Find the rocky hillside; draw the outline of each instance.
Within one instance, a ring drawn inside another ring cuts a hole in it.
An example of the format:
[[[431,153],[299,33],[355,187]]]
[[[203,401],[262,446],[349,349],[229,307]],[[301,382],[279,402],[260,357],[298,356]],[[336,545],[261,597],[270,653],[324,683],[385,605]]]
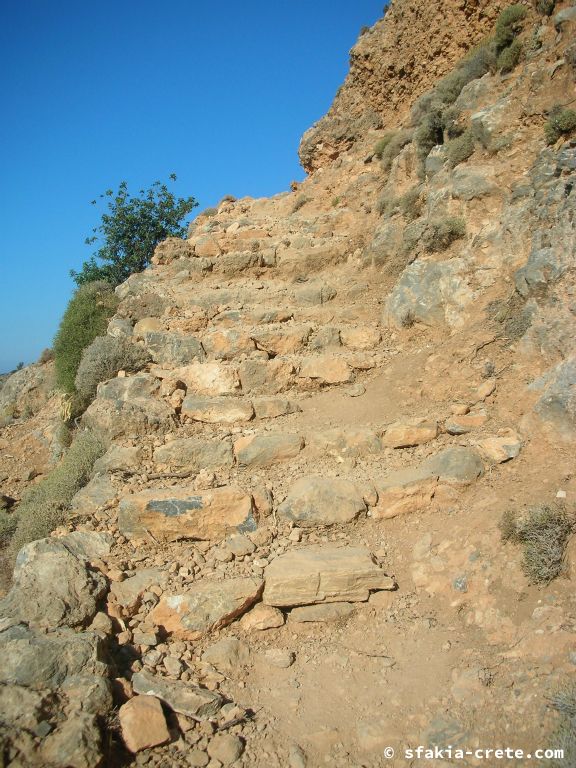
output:
[[[292,766],[429,766],[429,756],[405,757],[406,748],[575,749],[576,739],[550,701],[574,682],[576,539],[570,539],[575,500],[576,379],[575,258],[576,142],[566,112],[576,97],[576,7],[568,2],[520,6],[502,23],[503,3],[479,0],[446,3],[396,0],[384,18],[363,34],[351,54],[351,72],[327,116],[304,135],[300,153],[309,178],[292,190],[267,199],[224,199],[215,214],[198,215],[185,240],[169,239],[157,248],[152,267],[117,288],[120,304],[107,334],[145,346],[153,362],[138,372],[102,382],[77,428],[98,434],[108,445],[86,486],[74,497],[67,525],[21,550],[10,588],[0,606],[0,737],[6,766]],[[50,388],[50,364],[25,369],[2,388],[1,493],[14,500],[58,458],[58,397]],[[439,765],[463,764],[446,752]]]

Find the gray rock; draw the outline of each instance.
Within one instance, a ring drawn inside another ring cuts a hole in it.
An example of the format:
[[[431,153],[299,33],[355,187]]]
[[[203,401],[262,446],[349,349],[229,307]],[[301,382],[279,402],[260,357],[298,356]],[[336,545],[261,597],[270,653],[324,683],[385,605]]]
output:
[[[399,251],[401,251],[403,242],[403,228],[399,222],[395,220],[386,220],[376,228],[373,238],[365,253],[365,260],[373,266],[378,267],[384,266],[389,262],[395,260]]]
[[[426,158],[425,163],[425,170],[426,178],[429,179],[441,172],[446,161],[446,151],[444,146],[435,146],[430,152]]]
[[[67,677],[60,687],[60,692],[65,694],[71,707],[89,714],[104,716],[113,706],[111,683],[107,678],[81,674],[75,674]]]
[[[168,573],[158,568],[146,568],[137,571],[134,575],[129,578],[119,582],[111,582],[110,591],[119,605],[131,612],[137,610],[143,595],[151,586],[156,585],[163,587],[168,583]]]
[[[493,194],[498,191],[498,187],[494,179],[495,174],[494,169],[490,166],[482,166],[460,165],[452,171],[452,196],[456,199],[468,201]]]
[[[143,457],[143,452],[141,447],[137,446],[131,447],[132,446],[123,447],[125,446],[112,445],[102,457],[95,462],[93,470],[94,474],[98,474],[137,468],[141,466]]]
[[[116,489],[107,475],[101,475],[93,478],[74,496],[71,502],[71,509],[75,512],[91,517],[96,512],[115,498],[117,494]]]
[[[552,425],[562,439],[573,439],[576,433],[576,357],[573,356],[555,367],[543,378],[531,385],[531,389],[543,389],[544,392],[536,404],[535,410],[542,420]]]
[[[14,729],[21,729],[34,730],[42,719],[43,713],[47,706],[47,697],[45,693],[40,693],[18,685],[0,685],[0,709],[3,724],[7,725]]]
[[[226,637],[209,646],[204,652],[202,656],[202,660],[210,664],[219,671],[224,672],[230,672],[239,670],[239,668],[248,664],[250,660],[250,648],[243,642],[234,637]]]
[[[118,317],[113,317],[108,324],[107,335],[117,338],[127,338],[133,336],[133,326],[131,321],[127,319]]]
[[[103,661],[103,642],[97,634],[89,632],[80,633],[67,629],[47,634],[37,634],[29,628],[21,624],[17,624],[0,631],[0,650],[2,661],[0,668],[0,682],[7,684],[15,684],[38,690],[55,688],[63,684],[67,678],[73,675],[87,675],[102,676],[106,674],[107,668]]]
[[[330,301],[335,297],[337,292],[333,287],[322,281],[316,280],[306,284],[294,292],[294,297],[299,304],[308,305],[321,305]]]
[[[155,449],[154,454],[154,463],[166,465],[174,469],[194,471],[199,471],[203,468],[210,469],[233,466],[234,461],[231,442],[227,440],[205,440],[198,438],[184,438],[171,441]]]
[[[19,552],[14,573],[14,585],[0,605],[3,615],[13,617],[32,625],[53,628],[65,626],[74,627],[88,623],[96,615],[98,602],[107,591],[107,581],[103,575],[89,568],[84,547],[90,548],[89,539],[93,538],[95,550],[102,554],[109,551],[110,546],[109,539],[102,534],[93,533],[73,538],[69,544],[68,537],[43,539],[27,545]]]
[[[298,623],[323,622],[332,621],[349,616],[354,610],[353,604],[346,602],[340,603],[330,603],[317,605],[303,606],[295,608],[289,613],[289,621]]]
[[[497,102],[471,115],[471,128],[474,138],[482,144],[488,150],[492,149],[503,132],[504,128],[509,124],[509,117],[510,105],[508,97],[504,97]]]
[[[123,399],[114,400],[111,396],[112,392],[105,390],[106,396],[98,396],[85,412],[82,418],[82,424],[104,435],[109,439],[113,439],[123,436],[137,437],[157,432],[168,432],[175,426],[175,417],[174,410],[165,401],[151,397],[140,397],[128,402]]]
[[[197,720],[205,720],[215,717],[224,703],[224,699],[220,694],[180,681],[169,680],[155,676],[145,671],[141,671],[133,675],[132,680],[133,688],[136,693],[144,695],[152,695],[164,702],[174,711]]]
[[[74,713],[73,717],[59,725],[57,729],[46,737],[41,750],[43,758],[47,763],[64,768],[98,768],[102,763],[102,751],[101,736],[96,717],[87,713]]]
[[[144,333],[144,342],[151,355],[154,362],[173,366],[186,365],[194,360],[203,361],[206,356],[201,343],[197,338],[168,332],[156,331]]]
[[[278,514],[305,527],[313,527],[319,525],[329,525],[350,522],[367,509],[362,490],[353,482],[337,478],[328,478],[311,476],[298,479],[291,488],[286,499],[278,508]]]
[[[459,485],[467,485],[473,482],[484,473],[484,468],[482,460],[477,450],[461,447],[450,447],[430,458],[421,465],[423,470],[431,475],[437,475],[440,482]]]
[[[562,275],[566,269],[565,258],[561,257],[556,248],[548,247],[531,251],[526,265],[517,270],[514,277],[516,288],[523,298],[540,294],[552,283],[557,281]]]
[[[576,7],[569,7],[564,9],[563,9],[554,15],[552,21],[556,29],[560,29],[563,24],[569,22],[576,22]]]

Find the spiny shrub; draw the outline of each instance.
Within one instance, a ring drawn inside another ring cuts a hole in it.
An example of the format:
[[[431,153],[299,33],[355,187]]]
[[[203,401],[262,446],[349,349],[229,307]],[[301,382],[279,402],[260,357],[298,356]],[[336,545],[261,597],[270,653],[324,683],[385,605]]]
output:
[[[526,515],[520,517],[509,511],[504,514],[500,523],[502,541],[508,541],[522,545],[524,550],[523,554],[522,567],[531,584],[547,584],[563,572],[565,551],[569,537],[574,527],[573,522],[564,510],[557,507],[539,506],[530,509]]]
[[[563,750],[563,757],[559,760],[554,760],[549,764],[550,768],[564,768],[568,765],[576,765],[576,686],[572,683],[562,690],[556,692],[550,699],[550,706],[560,714],[560,720],[549,740],[555,748]]]
[[[292,209],[292,213],[296,212],[306,204],[309,202],[310,198],[306,196],[302,195],[301,196],[297,198],[293,205]]]
[[[431,252],[438,251],[442,251],[448,248],[450,244],[464,237],[466,232],[466,228],[464,219],[457,217],[447,217],[431,222],[428,226],[423,237],[423,243],[426,250]]]
[[[441,117],[443,129],[448,138],[451,139],[458,137],[465,131],[465,128],[459,121],[461,110],[454,105],[443,110]]]
[[[536,8],[537,12],[543,15],[550,16],[553,12],[556,4],[556,0],[537,0],[536,4]]]
[[[104,446],[101,440],[91,432],[85,431],[78,435],[59,465],[37,484],[29,487],[18,507],[18,523],[10,547],[14,558],[20,548],[32,541],[48,536],[56,527],[64,522],[67,510],[73,497],[88,481],[95,461],[104,453]]]
[[[466,130],[463,134],[447,142],[446,147],[446,156],[451,167],[454,167],[469,158],[474,153],[474,139],[471,130]]]
[[[412,141],[413,135],[411,130],[401,130],[396,132],[388,142],[382,152],[381,157],[381,162],[382,168],[386,171],[390,170],[395,159],[400,153],[402,149]]]
[[[217,215],[218,211],[219,210],[215,207],[209,207],[202,211],[198,216],[203,216],[201,217],[209,218]]]
[[[0,510],[0,548],[4,547],[8,544],[16,529],[18,524],[18,518],[17,514],[3,510]]]
[[[494,41],[496,48],[498,54],[510,45],[521,30],[520,22],[526,17],[527,11],[523,5],[519,4],[513,4],[504,9],[499,16],[495,28]]]
[[[516,67],[520,60],[523,49],[522,43],[518,40],[514,40],[511,45],[502,50],[497,59],[497,67],[500,72],[504,74],[512,71]]]
[[[401,213],[403,214],[408,221],[413,221],[421,215],[424,202],[423,193],[423,189],[421,185],[416,185],[401,196],[399,201]]]
[[[146,349],[124,337],[99,336],[84,350],[75,380],[75,388],[81,402],[86,406],[94,399],[97,387],[99,383],[114,377],[121,370],[136,372],[145,366],[150,360],[150,355]]]
[[[396,133],[395,131],[386,133],[381,139],[380,138],[374,147],[374,155],[380,160],[384,151],[388,145],[394,137]]]
[[[551,111],[549,118],[544,127],[544,131],[547,144],[554,144],[561,136],[570,134],[576,130],[576,111],[569,109],[564,109],[557,107]]]
[[[389,192],[384,192],[378,199],[376,207],[377,211],[380,216],[387,215],[391,214],[398,205],[398,199],[394,195]]]
[[[417,152],[419,160],[423,163],[434,146],[443,143],[443,128],[442,113],[440,109],[432,108],[423,118],[415,133],[415,140],[418,148]]]
[[[79,286],[73,295],[64,314],[54,341],[56,384],[67,393],[73,393],[76,374],[84,350],[96,337],[105,333],[108,323],[118,304],[118,300],[111,285],[101,280]]]

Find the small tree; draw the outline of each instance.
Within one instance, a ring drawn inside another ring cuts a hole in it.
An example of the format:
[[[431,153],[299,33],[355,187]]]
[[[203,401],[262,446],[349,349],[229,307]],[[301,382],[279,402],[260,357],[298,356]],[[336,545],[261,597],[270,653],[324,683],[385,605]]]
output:
[[[101,200],[108,198],[108,213],[103,213],[101,224],[93,229],[93,236],[86,239],[86,244],[92,244],[101,239],[103,244],[83,266],[80,272],[71,271],[71,275],[78,285],[102,279],[113,286],[119,285],[135,272],[140,272],[148,266],[156,245],[167,237],[184,237],[186,230],[181,221],[198,204],[193,197],[175,198],[165,185],[156,180],[148,190],[140,190],[138,197],[132,197],[128,191],[127,182],[122,181],[116,194],[110,189],[100,196]],[[175,182],[176,174],[170,174],[170,179]],[[105,263],[98,265],[97,259]]]

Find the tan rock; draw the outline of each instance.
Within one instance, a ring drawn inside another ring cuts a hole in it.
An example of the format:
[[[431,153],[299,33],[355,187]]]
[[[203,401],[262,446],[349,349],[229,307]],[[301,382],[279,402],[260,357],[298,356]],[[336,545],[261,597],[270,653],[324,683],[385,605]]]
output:
[[[278,397],[279,398],[255,398],[252,400],[256,418],[261,419],[275,418],[297,412],[301,412],[301,408],[298,404],[286,399]]]
[[[214,396],[236,394],[240,388],[240,382],[236,368],[226,366],[218,362],[209,362],[207,363],[194,363],[167,371],[157,368],[152,369],[154,374],[160,378],[166,378],[175,379],[184,383],[188,390],[192,391],[195,395]]]
[[[498,431],[498,436],[489,438],[479,441],[478,446],[482,454],[490,461],[496,463],[504,463],[518,456],[522,447],[522,441],[519,435],[512,429],[509,428]]]
[[[320,356],[304,359],[300,367],[299,376],[303,378],[317,379],[320,383],[328,384],[345,383],[353,380],[353,371],[345,360],[328,356]]]
[[[381,338],[381,333],[377,328],[363,327],[353,328],[355,327],[341,328],[340,335],[342,344],[353,349],[362,350],[374,349],[380,342]]]
[[[246,631],[262,631],[283,626],[285,621],[283,613],[275,607],[259,603],[250,611],[244,615],[240,622],[241,628]]]
[[[321,623],[340,619],[349,616],[354,610],[354,604],[347,602],[336,602],[323,604],[302,606],[293,609],[288,616],[291,623]]]
[[[278,514],[305,527],[313,527],[319,525],[329,525],[350,522],[366,511],[363,491],[353,482],[339,478],[331,478],[316,476],[302,477],[294,483],[285,500],[278,508]]]
[[[265,586],[263,602],[276,607],[285,607],[333,602],[352,602],[368,600],[370,591],[385,589],[395,589],[395,583],[374,561],[369,551],[361,547],[341,547],[320,545],[291,551],[274,559],[265,570]]]
[[[256,527],[253,517],[253,504],[251,495],[236,487],[231,486],[200,491],[188,487],[174,487],[162,489],[150,489],[128,496],[121,500],[118,510],[118,523],[120,531],[130,539],[144,539],[150,534],[157,539],[173,541],[188,538],[206,540],[220,540],[227,534],[240,528],[250,530]]]
[[[280,358],[269,360],[256,360],[252,359],[243,361],[239,366],[239,374],[243,392],[257,393],[267,395],[275,394],[284,391],[292,384],[295,368],[292,362]]]
[[[199,687],[186,682],[167,679],[152,674],[145,670],[134,674],[132,678],[133,689],[136,693],[148,696],[154,696],[164,702],[175,712],[200,721],[210,719],[216,715],[224,703],[223,697],[217,693]]]
[[[182,417],[205,423],[216,423],[231,424],[250,421],[254,416],[254,409],[251,401],[241,398],[204,398],[192,396],[187,396],[182,403],[181,413]]]
[[[437,438],[439,430],[438,423],[415,418],[402,422],[397,422],[389,426],[382,438],[382,442],[384,446],[394,448],[401,448],[414,446],[426,443]]]
[[[188,591],[181,594],[164,595],[149,615],[150,620],[168,632],[184,639],[195,640],[212,630],[225,626],[237,618],[256,602],[262,593],[263,583],[261,579],[247,577],[229,579],[218,582],[203,581],[195,585]]]
[[[342,458],[359,456],[367,454],[376,454],[382,452],[382,441],[374,430],[364,427],[347,427],[345,428],[336,428],[308,433],[306,440],[307,452],[316,455],[329,455]]]
[[[485,380],[476,390],[474,401],[477,402],[483,401],[492,394],[493,394],[496,388],[497,382],[495,378]]]
[[[116,600],[116,602],[130,613],[134,611],[139,607],[142,596],[151,586],[156,585],[166,586],[168,579],[168,573],[158,568],[146,568],[137,571],[134,575],[129,578],[122,581],[113,582],[110,586],[110,591]]]
[[[310,326],[292,326],[288,328],[276,329],[263,329],[253,333],[253,337],[259,349],[263,350],[274,356],[281,355],[293,354],[300,351],[306,344],[312,330]]]
[[[483,408],[482,410],[472,412],[461,415],[455,415],[445,421],[444,429],[448,433],[454,435],[465,434],[471,431],[475,428],[482,426],[486,422],[488,417],[486,412]]]
[[[153,696],[136,696],[121,706],[118,714],[123,740],[130,751],[134,753],[166,743],[170,740],[170,734],[168,729],[160,700]]]
[[[430,473],[425,470],[415,469],[407,469],[391,473],[378,487],[378,504],[371,510],[371,514],[374,519],[385,519],[394,517],[400,514],[413,513],[426,508],[434,495],[438,482],[438,476]]]
[[[297,435],[290,435],[265,433],[258,435],[251,435],[241,438],[234,443],[234,453],[239,466],[269,466],[276,463],[288,460],[297,456],[304,446],[304,439]]]
[[[211,236],[205,235],[193,241],[195,257],[213,258],[217,257],[223,252],[217,240]]]
[[[165,330],[163,321],[155,317],[146,317],[148,318],[143,318],[137,321],[134,327],[133,336],[137,339],[143,339],[147,333],[154,332],[160,332]]]
[[[221,672],[228,672],[239,671],[240,668],[247,665],[250,661],[250,647],[235,637],[226,637],[208,646],[202,655],[202,660],[210,664],[217,670]]]
[[[215,735],[208,745],[207,751],[209,756],[223,766],[227,766],[236,762],[242,754],[244,749],[243,741],[238,736],[227,733],[220,733]]]
[[[230,360],[243,354],[248,354],[255,349],[255,344],[249,334],[236,329],[222,330],[213,331],[205,335],[202,339],[202,344],[207,354],[215,359],[222,360]]]

